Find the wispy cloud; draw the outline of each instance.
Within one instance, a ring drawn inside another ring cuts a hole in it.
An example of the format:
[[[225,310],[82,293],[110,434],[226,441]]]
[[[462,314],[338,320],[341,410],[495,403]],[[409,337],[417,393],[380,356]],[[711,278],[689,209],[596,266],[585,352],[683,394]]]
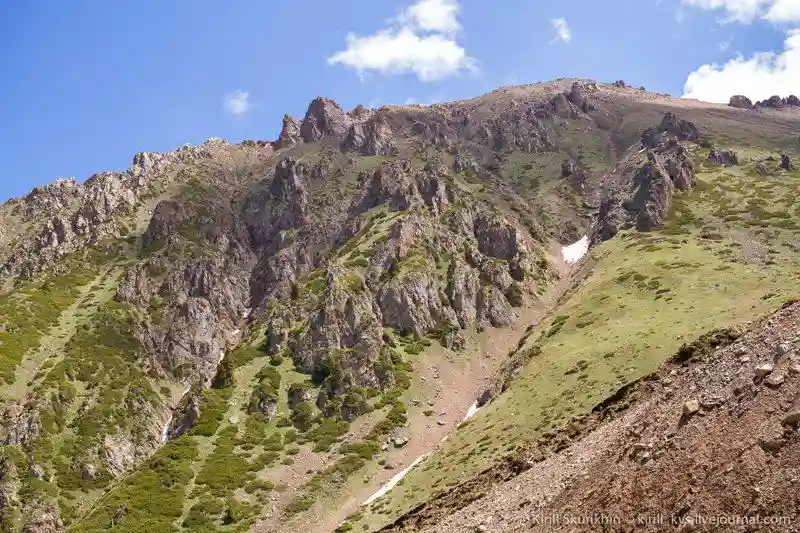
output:
[[[567,22],[565,18],[561,17],[562,18],[555,18],[550,20],[550,23],[554,30],[556,34],[554,41],[559,40],[566,43],[570,42],[572,38],[572,31]]]
[[[346,39],[346,48],[328,58],[328,63],[332,65],[343,65],[357,71],[360,77],[373,72],[386,75],[412,73],[422,81],[433,81],[467,71],[477,70],[476,62],[456,40],[461,28],[457,18],[460,8],[458,0],[419,0],[403,10],[387,27],[371,35],[361,36],[350,33]]]
[[[249,92],[245,92],[240,90],[236,90],[226,95],[223,100],[223,108],[229,113],[235,116],[242,116],[248,112],[251,109],[252,105],[249,99]]]

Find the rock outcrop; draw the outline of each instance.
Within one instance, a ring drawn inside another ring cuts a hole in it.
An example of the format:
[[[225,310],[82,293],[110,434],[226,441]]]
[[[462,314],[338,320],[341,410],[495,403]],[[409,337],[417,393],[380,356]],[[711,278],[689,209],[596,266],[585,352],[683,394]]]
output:
[[[659,126],[646,130],[642,137],[642,142],[644,146],[651,149],[656,148],[664,143],[666,139],[671,137],[679,141],[694,141],[699,139],[700,135],[699,131],[693,122],[678,118],[673,112],[667,112]]]
[[[712,163],[719,165],[726,166],[738,165],[738,158],[737,154],[733,151],[729,150],[711,150],[708,156],[708,160]]]
[[[791,95],[785,98],[775,95],[774,95],[763,101],[756,102],[755,107],[758,108],[766,108],[779,109],[791,106],[800,106],[800,98],[794,95]]]
[[[303,138],[301,134],[301,123],[297,121],[292,117],[286,113],[283,118],[282,130],[276,143],[276,147],[279,149],[292,148],[302,141]]]
[[[743,109],[755,109],[753,103],[748,97],[741,95],[735,95],[731,97],[728,105],[731,107]]]
[[[340,106],[335,102],[322,97],[319,97],[312,101],[309,107],[300,127],[300,135],[305,142],[314,142],[326,136],[341,136],[346,132],[350,122],[350,120]]]
[[[693,123],[677,118],[673,113],[667,113],[659,126],[645,131],[641,143],[648,147],[643,160],[638,151],[633,153],[626,165],[625,174],[626,179],[621,185],[621,190],[609,190],[601,202],[597,223],[593,231],[596,238],[603,240],[613,237],[620,229],[635,228],[641,231],[646,231],[661,224],[669,209],[675,189],[689,191],[695,186],[694,167],[691,156],[681,141],[694,140],[699,138],[698,130]]]

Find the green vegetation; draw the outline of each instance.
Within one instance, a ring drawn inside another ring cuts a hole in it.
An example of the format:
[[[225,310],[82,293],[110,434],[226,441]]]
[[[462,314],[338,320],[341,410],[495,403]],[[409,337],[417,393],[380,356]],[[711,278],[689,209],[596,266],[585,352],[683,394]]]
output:
[[[31,282],[11,292],[0,294],[0,321],[3,325],[0,329],[0,379],[9,384],[14,382],[16,368],[29,352],[38,347],[40,338],[57,324],[61,315],[80,295],[83,287],[92,282],[99,272],[101,263],[106,258],[98,252],[88,251],[85,256],[67,258],[64,270],[69,273],[49,278],[42,282]]]
[[[519,354],[535,346],[539,348],[506,392],[485,408],[479,417],[462,426],[421,468],[413,470],[398,487],[382,500],[381,516],[369,515],[368,523],[377,525],[488,466],[495,459],[586,412],[623,385],[653,371],[661,363],[678,351],[681,358],[701,357],[714,345],[727,342],[730,336],[726,329],[707,339],[681,348],[686,340],[695,338],[699,332],[741,324],[774,309],[780,302],[798,295],[791,281],[800,276],[800,251],[794,245],[800,235],[800,211],[793,199],[800,195],[800,182],[796,173],[772,176],[768,182],[750,175],[748,167],[701,168],[696,191],[678,196],[664,228],[646,233],[626,231],[592,250],[594,262],[583,283],[573,290],[551,319],[544,321],[540,329],[519,345]]]
[[[125,479],[124,483],[110,491],[106,497],[98,504],[90,515],[70,528],[70,532],[94,532],[108,529],[113,525],[115,531],[137,533],[144,531],[174,531],[173,522],[181,516],[185,494],[185,488],[192,475],[190,465],[198,456],[197,445],[191,437],[183,437],[165,445],[143,466]]]

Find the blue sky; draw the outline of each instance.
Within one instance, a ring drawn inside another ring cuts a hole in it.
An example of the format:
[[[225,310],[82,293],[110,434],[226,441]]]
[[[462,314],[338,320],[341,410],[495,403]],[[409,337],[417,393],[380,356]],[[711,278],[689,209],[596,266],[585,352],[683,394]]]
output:
[[[216,136],[233,141],[276,138],[284,112],[301,118],[309,101],[319,94],[332,98],[348,109],[359,103],[371,106],[409,102],[426,103],[476,96],[499,86],[577,76],[609,81],[620,79],[656,91],[723,101],[736,91],[755,98],[800,91],[800,31],[800,0],[523,0],[473,0],[341,1],[195,0],[108,2],[90,0],[17,2],[0,0],[0,200],[25,194],[30,188],[64,176],[84,180],[97,171],[126,169],[136,151],[165,151]]]

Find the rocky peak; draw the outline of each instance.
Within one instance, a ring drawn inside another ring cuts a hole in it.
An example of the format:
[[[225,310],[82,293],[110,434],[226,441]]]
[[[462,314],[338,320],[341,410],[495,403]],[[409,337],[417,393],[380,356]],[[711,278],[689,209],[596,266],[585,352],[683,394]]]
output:
[[[300,135],[305,142],[313,142],[318,140],[325,136],[331,135],[336,136],[341,135],[347,130],[350,120],[340,106],[335,102],[322,97],[318,97],[312,101],[308,108],[307,112],[300,128]]]
[[[276,148],[280,149],[293,147],[302,141],[301,130],[301,123],[296,120],[289,114],[284,114],[282,129],[276,144]]]
[[[566,95],[568,101],[576,107],[585,113],[594,110],[596,106],[591,101],[588,96],[589,89],[592,88],[596,90],[596,86],[592,84],[589,86],[581,82],[577,81],[572,84],[570,91]]]
[[[347,113],[348,117],[356,120],[363,121],[367,119],[372,115],[373,111],[372,111],[361,104],[358,104],[354,109]]]

